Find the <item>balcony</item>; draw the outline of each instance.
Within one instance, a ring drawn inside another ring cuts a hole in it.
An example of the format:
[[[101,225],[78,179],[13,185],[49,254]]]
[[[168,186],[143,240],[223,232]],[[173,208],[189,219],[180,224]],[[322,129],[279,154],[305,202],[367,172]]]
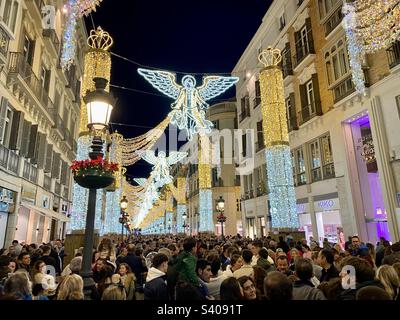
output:
[[[335,164],[331,163],[323,166],[323,175],[324,179],[328,179],[335,178],[335,172],[334,165]]]
[[[17,175],[18,175],[19,171],[19,166],[20,158],[17,154],[0,144],[0,166],[12,172]]]
[[[244,199],[246,200],[255,198],[254,197],[254,195],[253,190],[249,190],[245,192]]]
[[[259,105],[261,104],[261,97],[258,96],[254,98],[253,101],[253,107],[254,109]]]
[[[56,194],[60,196],[61,196],[61,184],[57,182],[55,182],[55,192],[54,190],[55,194]]]
[[[354,83],[353,83],[351,75],[350,76],[343,80],[339,83],[333,87],[334,99],[334,103],[336,103],[356,91],[355,90]]]
[[[298,114],[299,124],[301,125],[307,122],[313,118],[317,116],[321,116],[322,114],[321,103],[318,101],[313,101],[308,105],[302,108],[302,109]]]
[[[297,70],[296,70],[302,62],[306,60],[307,57],[314,57],[311,55],[315,54],[315,51],[313,41],[308,39],[306,43],[302,44],[304,43],[298,42],[296,45],[296,53],[293,57],[293,59],[294,71],[297,72]],[[308,31],[309,37],[311,37],[311,31]]]
[[[387,54],[389,66],[390,68],[394,68],[396,66],[400,64],[400,41],[396,41],[392,46],[387,49]]]
[[[324,24],[325,30],[325,37],[327,37],[341,22],[343,18],[342,10],[342,6],[339,6],[334,12],[328,19]]]
[[[63,188],[62,197],[66,200],[68,200],[69,193],[69,189],[68,188],[64,186]]]
[[[40,81],[36,76],[33,71],[31,66],[27,63],[25,58],[22,53],[16,52],[11,52],[9,62],[9,77],[14,77],[18,75],[21,77],[23,82],[27,85],[30,90],[41,103],[45,110],[48,108],[50,99],[49,98],[48,93],[43,87]]]
[[[73,140],[71,135],[68,129],[65,129],[64,132],[64,140],[66,144],[67,144],[70,149],[72,149],[73,145],[72,140]]]
[[[321,169],[320,167],[312,169],[311,170],[311,178],[312,182],[322,181],[320,180],[322,180],[322,176]]]
[[[262,137],[260,140],[260,137],[256,144],[256,152],[258,152],[264,149],[265,147],[264,140]]]
[[[23,178],[36,184],[37,183],[38,173],[38,169],[33,165],[27,161],[25,159],[24,163],[23,174]]]
[[[42,34],[43,35],[45,44],[48,44],[53,48],[54,52],[55,55],[58,56],[60,52],[60,41],[54,29],[43,29]]]
[[[63,121],[58,112],[54,107],[53,109],[52,107],[51,112],[54,122],[53,130],[54,129],[55,129],[63,141],[65,138],[65,134],[66,132]]]
[[[261,186],[257,187],[257,191],[256,193],[257,197],[263,196],[267,194],[267,189],[265,184],[264,183],[260,183],[260,185]]]

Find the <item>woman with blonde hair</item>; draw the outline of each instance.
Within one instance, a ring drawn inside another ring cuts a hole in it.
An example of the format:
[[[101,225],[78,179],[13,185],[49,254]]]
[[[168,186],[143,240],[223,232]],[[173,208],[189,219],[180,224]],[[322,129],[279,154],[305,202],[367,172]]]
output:
[[[397,273],[393,266],[387,265],[383,265],[378,268],[378,269],[376,273],[376,278],[380,281],[383,286],[385,290],[393,300],[399,299],[400,298],[399,293],[400,281]]]
[[[124,286],[122,284],[118,285],[112,284],[104,290],[101,300],[126,300],[126,295]]]
[[[58,290],[57,300],[83,300],[84,298],[83,287],[83,280],[80,275],[74,274],[70,274],[72,275],[67,275],[60,285],[59,292]]]

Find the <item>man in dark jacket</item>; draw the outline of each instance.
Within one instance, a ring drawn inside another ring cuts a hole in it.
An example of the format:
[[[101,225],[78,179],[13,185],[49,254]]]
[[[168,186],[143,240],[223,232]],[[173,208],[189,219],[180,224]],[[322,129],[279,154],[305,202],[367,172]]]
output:
[[[395,243],[391,246],[392,254],[388,255],[387,256],[383,258],[382,263],[383,264],[393,265],[394,263],[399,262],[400,262],[400,242],[396,242],[398,243]]]
[[[315,288],[310,279],[313,277],[313,268],[311,260],[302,258],[297,258],[295,264],[295,273],[299,280],[295,281],[293,285],[293,300],[327,300],[321,290]]]
[[[146,283],[144,287],[144,300],[157,300],[155,301],[164,300],[169,300],[169,296],[168,291],[166,280],[168,267],[168,257],[164,254],[160,253],[155,255],[152,262],[152,266],[147,274]]]
[[[335,267],[333,263],[334,261],[334,254],[331,249],[324,249],[319,252],[318,258],[319,264],[322,268],[320,282],[327,281],[331,280],[330,279],[339,277],[339,273],[337,269]]]
[[[143,263],[142,259],[136,255],[135,254],[135,247],[133,244],[129,244],[127,248],[128,252],[126,257],[122,259],[121,258],[121,262],[127,263],[130,267],[133,273],[134,273],[138,283],[138,285],[141,285],[142,279],[142,274],[146,272],[147,272],[147,268]]]
[[[61,274],[60,265],[59,261],[58,261],[53,257],[51,255],[51,247],[48,245],[44,245],[42,248],[43,253],[41,258],[39,259],[42,260],[46,265],[50,265],[54,267],[57,274]]]

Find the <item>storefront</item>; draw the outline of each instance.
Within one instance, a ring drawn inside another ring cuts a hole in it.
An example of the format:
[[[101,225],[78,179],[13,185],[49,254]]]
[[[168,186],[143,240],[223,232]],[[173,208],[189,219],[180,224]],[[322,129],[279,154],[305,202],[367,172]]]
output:
[[[310,237],[314,237],[312,227],[311,213],[309,211],[309,204],[307,203],[298,203],[297,206],[297,211],[299,219],[299,224],[300,226],[299,231],[301,231],[305,232],[305,236],[307,241],[309,242]]]
[[[14,213],[16,193],[10,190],[0,187],[0,248],[4,247],[7,228],[9,215],[10,214]]]

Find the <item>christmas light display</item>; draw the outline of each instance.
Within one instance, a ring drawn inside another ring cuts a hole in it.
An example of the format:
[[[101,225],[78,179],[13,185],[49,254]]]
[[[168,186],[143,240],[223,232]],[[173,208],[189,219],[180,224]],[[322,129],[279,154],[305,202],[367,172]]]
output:
[[[152,182],[156,188],[160,188],[167,184],[172,184],[173,178],[170,174],[170,166],[176,163],[181,160],[187,156],[187,152],[179,152],[171,151],[167,158],[164,151],[160,151],[157,157],[155,156],[155,152],[151,150],[147,150],[141,154],[142,159],[154,166],[150,175],[152,179]]]
[[[75,59],[76,51],[76,31],[78,20],[84,16],[95,10],[102,0],[68,0],[65,6],[67,13],[64,29],[63,36],[63,44],[61,56],[60,60],[60,64],[63,70],[68,70],[72,64]]]
[[[213,214],[212,197],[212,190],[210,189],[200,189],[199,192],[199,206],[200,220],[200,224],[199,231],[202,232],[214,232]]]
[[[178,204],[177,207],[177,223],[176,227],[177,229],[177,233],[184,233],[185,231],[183,227],[183,225],[185,222],[184,218],[183,220],[183,215],[186,214],[186,205],[184,204]]]
[[[349,55],[350,65],[352,69],[352,76],[357,92],[366,95],[362,65],[366,54],[373,53],[378,50],[387,48],[394,42],[400,38],[400,0],[357,0],[359,1],[348,2],[343,4],[342,11],[344,15],[343,24],[346,34]]]
[[[288,135],[285,101],[284,96],[284,86],[282,72],[278,66],[282,58],[279,49],[274,49],[270,48],[261,52],[258,59],[266,67],[260,72],[261,106],[264,140],[266,148],[265,152],[268,182],[270,191],[269,198],[271,210],[272,222],[272,227],[277,228],[299,228],[299,222],[296,207],[296,200],[293,179],[293,175]]]
[[[170,72],[145,69],[139,68],[138,73],[144,77],[147,81],[151,83],[153,87],[169,97],[175,100],[170,107],[174,110],[170,113],[171,119],[171,123],[176,125],[181,130],[187,130],[188,139],[192,140],[193,135],[197,133],[206,134],[211,133],[212,123],[205,119],[205,111],[210,106],[206,101],[210,100],[220,95],[236,83],[240,79],[236,77],[208,76],[203,79],[203,85],[196,88],[196,80],[193,76],[185,75],[182,79],[182,85],[176,84],[176,75]]]

